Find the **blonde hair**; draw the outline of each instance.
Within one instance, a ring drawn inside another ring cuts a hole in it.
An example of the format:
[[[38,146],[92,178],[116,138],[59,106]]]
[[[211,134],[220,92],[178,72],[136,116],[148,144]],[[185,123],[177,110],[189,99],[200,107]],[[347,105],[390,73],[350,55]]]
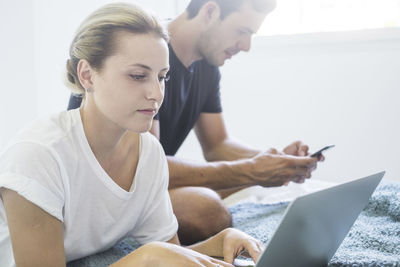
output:
[[[73,93],[84,95],[85,91],[79,80],[77,72],[77,65],[81,59],[87,60],[92,67],[97,70],[101,70],[104,60],[114,53],[115,46],[114,42],[115,32],[124,31],[141,34],[150,33],[163,39],[168,42],[168,35],[155,16],[150,14],[146,11],[136,5],[124,3],[112,3],[104,6],[95,11],[84,20],[78,29],[70,46],[69,55],[66,65],[66,85],[71,88]]]

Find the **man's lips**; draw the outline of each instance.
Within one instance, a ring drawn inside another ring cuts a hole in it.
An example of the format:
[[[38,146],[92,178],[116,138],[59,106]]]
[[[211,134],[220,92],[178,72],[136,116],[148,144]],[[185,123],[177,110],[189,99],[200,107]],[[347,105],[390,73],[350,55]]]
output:
[[[240,51],[234,50],[225,50],[225,56],[226,54],[227,58],[231,59],[230,58],[235,55]]]
[[[226,51],[225,50],[225,55],[227,59],[230,59],[232,56],[232,54]]]

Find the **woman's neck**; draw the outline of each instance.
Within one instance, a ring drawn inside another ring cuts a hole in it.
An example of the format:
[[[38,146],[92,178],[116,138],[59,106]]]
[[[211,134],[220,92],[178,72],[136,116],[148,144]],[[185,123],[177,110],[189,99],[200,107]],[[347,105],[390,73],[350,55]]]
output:
[[[119,158],[129,153],[129,151],[138,150],[139,142],[139,134],[123,129],[97,111],[93,111],[85,104],[80,110],[84,131],[89,144],[96,158],[105,169],[111,162],[119,161]]]

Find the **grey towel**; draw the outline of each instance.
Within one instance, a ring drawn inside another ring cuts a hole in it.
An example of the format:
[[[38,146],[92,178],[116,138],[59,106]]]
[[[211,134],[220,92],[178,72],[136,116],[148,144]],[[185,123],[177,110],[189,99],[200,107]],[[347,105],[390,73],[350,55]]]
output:
[[[349,233],[330,262],[328,266],[362,267],[367,267],[377,266],[375,267],[391,266],[400,267],[400,183],[396,183],[383,181],[378,187],[366,207],[361,213]],[[267,204],[244,203],[232,207],[230,210],[233,216],[233,226],[257,238],[266,243],[272,235],[279,223],[286,208],[289,203]],[[81,266],[99,267],[109,265],[139,246],[133,239],[125,239],[111,249],[101,253],[94,255],[69,263],[67,267]]]

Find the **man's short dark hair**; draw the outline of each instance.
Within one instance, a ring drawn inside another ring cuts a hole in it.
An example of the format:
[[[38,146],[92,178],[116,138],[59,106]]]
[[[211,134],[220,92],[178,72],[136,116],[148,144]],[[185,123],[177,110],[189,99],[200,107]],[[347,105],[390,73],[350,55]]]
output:
[[[220,8],[221,13],[220,18],[223,19],[227,16],[240,8],[244,2],[251,2],[255,10],[262,12],[266,11],[268,8],[267,2],[271,0],[191,0],[186,10],[187,10],[189,18],[190,19],[194,18],[198,13],[202,6],[206,3],[210,1],[217,3]]]

